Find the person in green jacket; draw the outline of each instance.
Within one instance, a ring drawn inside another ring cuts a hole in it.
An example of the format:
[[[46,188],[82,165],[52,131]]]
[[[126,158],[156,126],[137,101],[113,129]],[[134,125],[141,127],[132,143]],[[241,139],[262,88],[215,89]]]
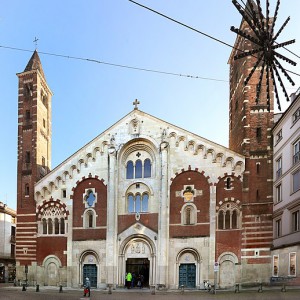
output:
[[[132,275],[129,271],[126,276],[126,280],[127,288],[130,289],[131,287]]]

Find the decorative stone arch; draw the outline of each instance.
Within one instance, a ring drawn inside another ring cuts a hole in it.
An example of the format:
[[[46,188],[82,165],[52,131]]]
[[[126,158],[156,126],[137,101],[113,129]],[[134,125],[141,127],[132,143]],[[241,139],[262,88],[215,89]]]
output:
[[[101,156],[101,150],[99,146],[98,146],[94,148],[92,154],[92,160],[95,161],[96,161],[97,154],[98,152]]]
[[[158,151],[159,145],[152,139],[148,137],[145,137],[141,136],[138,138],[133,140],[121,146],[119,157],[118,156],[119,165],[122,166],[123,170],[120,174],[123,179],[127,178],[126,177],[126,168],[127,162],[134,151],[142,151],[146,153],[151,162],[151,176],[153,179],[156,175],[156,172],[157,166],[159,162],[157,159],[158,155]],[[145,178],[140,178],[138,179],[142,180]],[[136,178],[132,179],[136,180]]]
[[[101,270],[101,263],[100,258],[97,252],[91,249],[89,249],[82,252],[79,257],[79,265],[78,280],[79,286],[82,286],[84,284],[83,271],[84,266],[90,264],[95,264],[97,268],[97,276],[98,280],[100,278]]]
[[[62,264],[60,260],[57,256],[53,255],[48,255],[48,256],[44,258],[42,265],[44,269],[44,285],[49,286],[57,286],[63,283],[60,280],[60,269],[62,268]]]
[[[229,252],[224,252],[219,256],[218,260],[219,266],[219,284],[221,288],[231,287],[235,285],[236,280],[238,276],[237,263],[238,265],[238,258],[235,253]]]
[[[216,161],[216,153],[214,149],[210,148],[207,150],[207,157],[209,153],[210,155],[211,153],[212,159],[212,163],[215,163]]]
[[[177,253],[176,260],[176,264],[174,272],[175,275],[176,273],[176,277],[175,284],[176,288],[179,288],[179,269],[181,264],[194,264],[196,267],[196,273],[195,286],[196,288],[200,288],[201,280],[201,268],[202,258],[199,252],[194,248],[183,248]]]
[[[126,262],[128,258],[143,258],[149,260],[149,285],[155,284],[156,272],[156,247],[153,241],[147,236],[143,234],[135,234],[129,236],[122,241],[119,248],[119,252],[118,285],[123,286],[125,277],[126,267]]]

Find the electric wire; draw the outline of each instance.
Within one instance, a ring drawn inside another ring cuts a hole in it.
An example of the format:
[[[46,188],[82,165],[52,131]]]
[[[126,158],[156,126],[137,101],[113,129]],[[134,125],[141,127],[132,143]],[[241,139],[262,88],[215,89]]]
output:
[[[141,71],[156,73],[160,74],[176,76],[197,79],[215,81],[228,83],[228,80],[219,79],[200,76],[194,75],[184,74],[157,70],[145,68],[137,67],[126,65],[102,61],[96,59],[86,58],[75,56],[66,55],[54,53],[38,51],[39,54],[47,55],[52,56],[71,59],[78,60],[86,61],[96,63],[110,66],[115,67],[130,69],[134,70]],[[19,51],[28,52],[34,52],[34,51],[26,49],[19,48],[1,45],[0,44],[0,48]]]

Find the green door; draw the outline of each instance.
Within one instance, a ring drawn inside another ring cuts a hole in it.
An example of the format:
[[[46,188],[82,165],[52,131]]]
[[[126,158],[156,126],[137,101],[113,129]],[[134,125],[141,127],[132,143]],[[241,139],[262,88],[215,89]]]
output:
[[[91,287],[97,288],[97,266],[94,264],[87,264],[83,266],[83,283],[84,285],[87,277],[88,277],[90,281]]]
[[[187,288],[195,288],[196,286],[196,268],[195,264],[181,264],[179,268],[179,287],[182,285]]]

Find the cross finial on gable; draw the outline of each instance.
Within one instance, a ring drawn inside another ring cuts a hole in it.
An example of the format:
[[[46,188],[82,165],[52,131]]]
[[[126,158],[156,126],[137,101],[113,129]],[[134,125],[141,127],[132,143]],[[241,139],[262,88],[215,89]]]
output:
[[[35,38],[33,42],[35,43],[35,49],[37,49],[37,43],[39,39],[36,37]]]
[[[138,109],[138,105],[141,103],[136,99],[135,100],[133,103],[134,107],[135,105],[134,109],[137,110]]]

